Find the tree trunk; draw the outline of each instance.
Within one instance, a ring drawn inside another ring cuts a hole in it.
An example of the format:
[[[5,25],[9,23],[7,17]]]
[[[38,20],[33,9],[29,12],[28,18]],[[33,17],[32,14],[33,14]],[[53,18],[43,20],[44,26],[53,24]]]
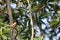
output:
[[[28,5],[27,9],[28,8],[30,12],[30,19],[31,23],[30,21],[32,31],[31,40],[33,40],[34,35],[34,31],[33,22],[32,15],[31,8],[31,4],[30,2],[29,4],[30,0],[27,0],[28,4]]]
[[[32,33],[31,40],[33,40],[34,35],[34,31],[33,22],[31,13],[30,12],[30,17],[31,23]]]
[[[11,0],[6,0],[7,6],[8,13],[9,17],[9,21],[10,23],[9,22],[10,25],[13,24],[13,19],[11,10],[10,1]],[[15,34],[16,30],[12,29],[11,32],[11,40],[16,40],[16,36],[15,38],[16,32]]]
[[[33,22],[32,15],[31,8],[31,4],[28,4],[27,10],[28,8],[30,12],[30,22],[32,31],[31,40],[33,40],[34,35],[34,31]]]
[[[8,13],[9,17],[10,25],[13,24],[13,19],[11,10],[10,1],[11,0],[6,0],[7,4]]]

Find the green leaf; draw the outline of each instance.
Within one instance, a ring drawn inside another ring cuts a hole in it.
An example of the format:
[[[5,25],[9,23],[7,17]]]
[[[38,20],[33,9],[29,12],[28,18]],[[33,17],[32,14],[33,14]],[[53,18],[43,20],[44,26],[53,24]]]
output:
[[[34,7],[30,10],[33,12],[34,12],[38,10],[38,6],[32,6]]]
[[[5,40],[8,38],[4,35],[2,35],[2,38]]]
[[[5,28],[7,29],[3,29],[3,33],[8,33],[9,32],[11,28]]]

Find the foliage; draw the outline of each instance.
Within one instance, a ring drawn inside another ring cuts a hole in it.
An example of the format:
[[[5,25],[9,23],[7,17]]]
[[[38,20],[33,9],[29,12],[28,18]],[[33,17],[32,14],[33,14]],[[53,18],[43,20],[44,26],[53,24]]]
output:
[[[54,35],[52,34],[54,32],[55,33],[53,30],[55,30],[55,29],[60,27],[59,25],[60,25],[59,21],[60,22],[60,10],[59,9],[60,9],[60,6],[59,3],[60,1],[59,0],[30,0],[30,2],[32,6],[31,6],[32,18],[33,18],[33,24],[36,25],[40,28],[41,32],[42,32],[44,33],[47,34],[47,33],[45,33],[45,31],[46,29],[44,31],[41,26],[43,24],[46,25],[46,23],[44,23],[41,19],[47,18],[47,20],[49,24],[51,29],[51,27],[53,32],[52,33],[50,32],[52,37]],[[31,24],[30,23],[31,21],[30,21],[30,14],[29,13],[30,13],[30,10],[26,8],[28,7],[28,3],[27,0],[24,0],[22,1],[22,0],[17,0],[17,1],[14,0],[11,2],[11,4],[14,3],[16,6],[15,8],[11,7],[11,10],[12,10],[12,15],[13,15],[13,21],[16,21],[18,23],[17,29],[18,29],[18,38],[21,38],[25,40],[26,39],[30,40],[31,37]],[[6,40],[9,39],[10,40],[10,37],[11,35],[10,35],[11,33],[10,33],[11,28],[8,26],[9,25],[9,17],[7,12],[7,8],[5,4],[7,3],[3,1],[0,1],[0,15],[2,15],[0,16],[0,37],[3,38],[3,40]],[[48,17],[50,16],[52,20],[51,21],[48,20]],[[23,6],[21,7],[21,5]],[[20,2],[20,5],[19,2]],[[21,3],[23,3],[21,4]],[[51,39],[51,38],[50,39]]]

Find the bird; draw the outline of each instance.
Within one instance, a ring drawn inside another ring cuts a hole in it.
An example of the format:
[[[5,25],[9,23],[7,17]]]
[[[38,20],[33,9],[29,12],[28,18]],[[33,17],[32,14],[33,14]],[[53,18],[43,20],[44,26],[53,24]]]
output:
[[[17,22],[15,22],[9,26],[11,26],[11,28],[15,29],[17,25]]]

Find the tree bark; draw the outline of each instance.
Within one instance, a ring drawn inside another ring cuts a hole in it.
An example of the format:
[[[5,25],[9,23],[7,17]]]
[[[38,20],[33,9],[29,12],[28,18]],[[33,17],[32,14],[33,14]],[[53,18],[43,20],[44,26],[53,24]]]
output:
[[[31,4],[30,2],[29,4],[30,0],[27,0],[28,4],[27,10],[28,8],[30,12],[30,22],[32,31],[31,40],[33,40],[34,34],[34,28],[32,16],[31,8]]]
[[[11,10],[10,1],[11,0],[6,0],[7,5],[7,9],[9,17],[9,21],[10,23],[9,22],[10,25],[13,24],[13,18]],[[11,40],[16,40],[16,36],[14,35],[16,35],[15,31],[16,33],[16,30],[12,28],[11,33]],[[12,27],[11,25],[10,27]]]
[[[10,1],[11,0],[6,0],[7,4],[7,8],[9,17],[10,25],[13,24],[13,19],[11,10]]]
[[[31,4],[28,4],[27,10],[28,8],[30,12],[29,15],[30,13],[30,22],[32,31],[31,40],[33,40],[34,34],[34,28],[32,16],[31,8]]]

